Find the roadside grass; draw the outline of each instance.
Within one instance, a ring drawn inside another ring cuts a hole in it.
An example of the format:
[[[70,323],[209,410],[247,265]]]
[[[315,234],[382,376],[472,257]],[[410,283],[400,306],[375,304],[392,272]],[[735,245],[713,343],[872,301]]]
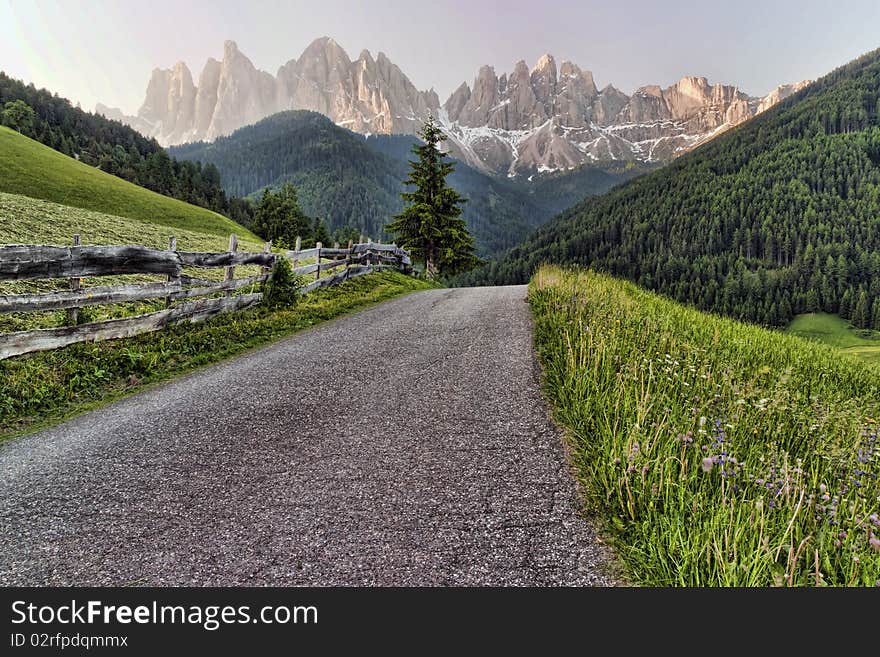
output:
[[[0,361],[0,441],[56,423],[144,388],[269,343],[316,324],[400,295],[433,287],[430,283],[394,272],[381,272],[353,279],[338,286],[316,291],[304,297],[290,310],[270,311],[261,307],[236,313],[227,313],[198,324],[182,324],[156,332],[118,340],[73,345],[53,351],[30,354]]]
[[[836,315],[821,313],[811,313],[797,316],[787,328],[786,332],[794,335],[819,341],[874,363],[880,364],[880,332],[855,328],[846,320]]]
[[[880,579],[880,459],[877,417],[880,410],[880,369],[821,344],[692,310],[628,283],[587,271],[544,267],[532,279],[529,296],[536,323],[536,346],[544,368],[545,388],[559,422],[567,428],[588,507],[602,519],[633,583],[660,586],[874,586]]]
[[[0,127],[0,191],[50,201],[64,205],[138,220],[171,229],[174,233],[183,230],[228,238],[229,234],[235,232],[246,241],[259,242],[258,238],[237,223],[217,213],[150,191],[71,158],[5,127]],[[71,235],[65,235],[62,244],[68,243]]]

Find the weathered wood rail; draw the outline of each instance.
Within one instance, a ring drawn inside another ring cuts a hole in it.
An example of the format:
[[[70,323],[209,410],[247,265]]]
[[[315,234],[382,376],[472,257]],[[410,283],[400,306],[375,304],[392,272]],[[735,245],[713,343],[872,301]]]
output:
[[[228,252],[212,253],[177,251],[175,238],[171,238],[168,251],[136,245],[84,246],[74,237],[74,246],[18,245],[0,246],[0,281],[24,281],[40,279],[70,279],[69,289],[43,293],[0,295],[0,314],[66,310],[70,326],[19,331],[0,335],[0,360],[36,351],[49,350],[80,342],[120,338],[157,330],[182,321],[197,322],[223,312],[242,310],[260,303],[264,294],[253,290],[269,281],[270,271],[279,255],[271,252],[268,242],[262,252],[238,252],[237,238],[232,235]],[[349,243],[348,248],[325,248],[319,243],[315,248],[301,250],[297,239],[297,248],[284,254],[292,260],[294,273],[301,276],[314,275],[314,280],[299,289],[303,294],[384,268],[412,271],[408,253],[396,246],[370,242],[355,244]],[[165,309],[145,314],[76,325],[78,309],[89,306],[146,301],[160,298],[165,300]],[[132,274],[162,276],[164,281],[81,287],[81,278]],[[225,269],[223,281],[184,275],[183,268]],[[235,266],[255,266],[262,267],[260,275],[234,278]],[[327,277],[321,273],[343,268]],[[298,267],[301,261],[315,261]]]

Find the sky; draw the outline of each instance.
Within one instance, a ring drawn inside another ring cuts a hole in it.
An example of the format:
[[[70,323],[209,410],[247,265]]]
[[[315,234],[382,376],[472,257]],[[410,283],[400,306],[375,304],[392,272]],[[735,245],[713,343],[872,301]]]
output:
[[[443,101],[463,81],[471,83],[481,65],[493,65],[499,75],[523,58],[531,67],[545,51],[592,71],[599,88],[610,83],[628,93],[645,84],[669,85],[685,75],[703,75],[713,82],[735,84],[751,95],[762,95],[781,83],[815,78],[880,45],[880,0],[738,0],[734,2],[699,0],[567,0],[374,0],[367,2],[336,0],[213,0],[209,2],[156,0],[0,0],[0,71],[58,93],[92,111],[97,101],[133,115],[141,104],[152,69],[185,61],[196,81],[207,57],[222,58],[224,40],[232,39],[257,67],[275,74],[279,66],[300,55],[309,43],[320,36],[332,36],[354,60],[362,50],[383,51],[421,89],[435,88]]]

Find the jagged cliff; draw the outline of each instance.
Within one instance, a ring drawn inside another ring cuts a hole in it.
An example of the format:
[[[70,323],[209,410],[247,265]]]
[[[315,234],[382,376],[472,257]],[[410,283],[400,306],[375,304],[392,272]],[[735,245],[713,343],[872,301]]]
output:
[[[615,160],[666,161],[765,110],[807,84],[782,85],[763,98],[749,96],[734,86],[710,83],[703,77],[686,77],[664,89],[656,85],[643,86],[629,96],[609,84],[599,90],[591,72],[566,61],[559,64],[547,53],[530,69],[523,60],[516,63],[511,73],[498,76],[491,66],[481,67],[472,85],[462,83],[442,105],[434,90],[420,91],[381,51],[375,58],[365,49],[354,62],[331,37],[314,40],[299,57],[281,66],[275,76],[257,69],[232,41],[226,41],[222,60],[208,59],[195,86],[191,72],[182,61],[170,69],[155,69],[148,84],[145,99],[136,117],[125,117],[117,110],[99,105],[98,112],[122,120],[165,145],[215,139],[281,110],[304,109],[320,112],[339,125],[362,134],[414,134],[429,114],[438,118],[447,133],[453,154],[484,170],[508,174],[562,170],[586,163]]]

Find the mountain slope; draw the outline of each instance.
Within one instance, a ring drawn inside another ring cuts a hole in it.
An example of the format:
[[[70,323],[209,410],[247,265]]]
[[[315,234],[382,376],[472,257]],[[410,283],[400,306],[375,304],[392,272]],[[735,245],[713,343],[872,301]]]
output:
[[[492,67],[482,66],[472,86],[463,83],[442,106],[434,90],[419,91],[399,68],[380,51],[375,59],[366,49],[354,60],[332,39],[324,36],[310,44],[300,56],[281,66],[275,76],[257,69],[232,41],[225,42],[222,60],[208,59],[196,85],[188,67],[180,61],[171,69],[154,69],[143,104],[136,117],[126,117],[119,110],[98,105],[97,112],[127,123],[167,145],[212,140],[274,113],[291,109],[318,111],[343,127],[362,134],[414,134],[430,114],[440,120],[450,138],[449,147],[455,157],[482,171],[511,175],[567,170],[587,163],[625,161],[666,162],[782,100],[805,84],[782,85],[763,98],[751,97],[735,86],[709,83],[706,78],[689,76],[663,90],[657,85],[642,86],[631,97],[609,84],[599,91],[591,73],[566,60],[558,68],[553,57],[546,53],[531,70],[520,60],[511,73],[498,77]]]
[[[53,149],[78,160],[158,193],[219,212],[235,219],[247,218],[248,207],[235,199],[228,199],[220,188],[219,173],[211,167],[202,168],[198,163],[180,163],[169,158],[164,149],[154,139],[148,139],[129,126],[97,114],[87,113],[56,94],[12,78],[0,71],[0,107],[11,101],[22,101],[34,111],[33,127],[24,129],[24,134]]]
[[[538,230],[531,238],[482,271],[463,278],[463,283],[523,283],[541,262],[583,264],[625,277],[682,301],[739,318],[775,325],[785,324],[796,313],[820,310],[851,316],[857,306],[875,318],[880,296],[880,119],[877,112],[880,83],[880,51],[875,51],[841,68],[746,123],[654,173],[630,182],[604,196],[574,207]]]
[[[227,236],[234,232],[248,240],[259,241],[257,237],[229,219],[212,211],[155,193],[73,159],[5,127],[0,127],[0,192],[22,195],[83,209],[139,220],[175,229],[182,229],[218,236]]]
[[[400,197],[415,137],[398,135],[376,135],[365,138],[335,125],[325,117],[315,112],[291,111],[279,113],[211,143],[198,143],[171,148],[169,152],[182,160],[198,160],[216,165],[220,169],[226,192],[236,195],[252,195],[267,186],[277,186],[286,181],[294,182],[306,214],[326,219],[330,229],[351,226],[368,235],[379,236],[389,218],[403,207]],[[534,201],[531,191],[546,192],[536,184],[534,190],[490,177],[459,162],[449,181],[468,201],[464,208],[464,218],[475,235],[481,255],[490,255],[515,245],[553,214]],[[620,175],[597,173],[591,183],[568,191],[566,199],[604,191],[620,179]]]

